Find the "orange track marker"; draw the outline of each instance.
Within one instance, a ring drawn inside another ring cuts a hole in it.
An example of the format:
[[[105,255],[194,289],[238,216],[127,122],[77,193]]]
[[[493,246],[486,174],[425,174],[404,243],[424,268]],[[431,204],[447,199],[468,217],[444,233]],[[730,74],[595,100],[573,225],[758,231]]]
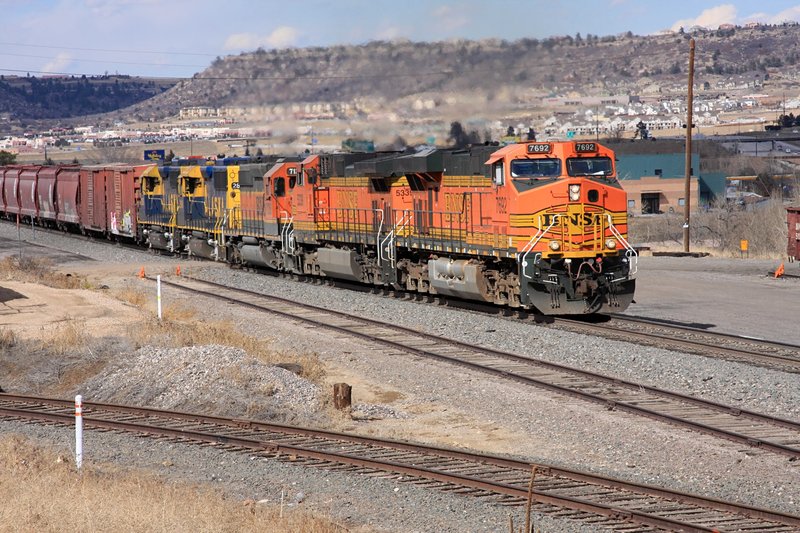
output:
[[[139,272],[138,277],[143,279],[147,276],[145,274],[145,270],[144,266],[142,266]]]
[[[177,265],[175,271],[175,275],[177,276],[181,276],[181,270],[180,265]]]
[[[774,273],[774,277],[777,278],[781,277],[784,275],[785,271],[784,267],[784,263],[781,263]]]

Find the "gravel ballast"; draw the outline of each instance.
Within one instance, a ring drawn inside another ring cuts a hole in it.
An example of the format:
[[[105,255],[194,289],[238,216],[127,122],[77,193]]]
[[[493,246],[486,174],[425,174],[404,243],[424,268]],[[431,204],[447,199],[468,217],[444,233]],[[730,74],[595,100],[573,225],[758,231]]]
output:
[[[338,429],[516,455],[531,461],[547,463],[794,513],[800,501],[800,469],[785,458],[680,430],[495,378],[406,355],[389,355],[362,342],[229,306],[212,314],[223,314],[249,333],[268,335],[277,351],[316,352],[327,365],[333,378],[355,381],[354,402],[365,407],[362,415],[340,423]],[[220,264],[180,262],[199,277],[361,315],[477,344],[582,368],[790,419],[800,419],[800,377],[747,365],[579,335],[507,319],[232,270]],[[416,503],[404,488],[390,498],[410,498],[391,525],[383,525],[389,531],[507,531],[509,511],[471,499],[422,490]],[[130,398],[152,401],[169,399],[186,410],[202,398],[193,394],[174,395],[174,383],[151,374],[147,392],[134,390],[141,377],[121,371],[87,387],[95,395],[118,398],[112,392],[130,387]],[[745,286],[761,292],[768,283],[759,273],[768,266],[746,261],[695,262],[704,273],[724,269],[717,292],[729,294]],[[148,269],[170,273],[178,261],[102,244],[86,243],[81,252],[120,265],[120,269],[134,271],[132,266],[147,260]],[[384,489],[368,484],[388,481],[356,478],[352,486],[364,488],[365,501],[348,495],[351,522],[376,524],[385,514],[377,503]],[[237,396],[214,378],[231,366],[242,367],[245,355],[228,353],[215,374],[187,374],[178,381],[194,394],[194,378],[222,394]],[[671,258],[643,258],[639,268],[672,272],[676,280],[686,276],[688,286],[707,275],[698,276]],[[297,472],[307,494],[324,494],[323,489],[340,476],[280,464]],[[722,329],[741,320],[742,309],[721,304],[708,306],[704,317]],[[260,499],[247,487],[259,487],[259,473],[252,479],[214,482],[242,497]],[[204,476],[202,455],[210,450],[169,452],[187,461],[186,474]],[[321,421],[319,414],[298,405],[297,423]],[[564,521],[541,526],[548,531],[581,530],[574,522]],[[781,285],[787,302],[800,300],[800,286]],[[98,436],[98,456],[116,460],[112,444],[104,444]],[[166,356],[144,347],[139,353],[142,363]],[[276,401],[260,414],[279,416],[286,406]],[[147,283],[131,276],[117,283],[143,288]],[[663,318],[675,319],[678,306],[665,303]],[[185,296],[165,290],[165,301],[185,301]],[[194,298],[191,305],[214,310],[209,300]],[[757,336],[760,318],[749,322],[750,331],[738,331]],[[0,236],[16,237],[16,230],[1,224]],[[58,238],[37,232],[37,242],[59,242]],[[155,460],[152,467],[173,476],[177,469],[165,469]],[[40,436],[52,431],[36,428],[23,432]],[[638,283],[645,301],[651,292],[642,288],[644,274]],[[164,445],[133,439],[155,449]],[[646,316],[659,317],[654,304]],[[212,365],[201,365],[196,372],[208,371]],[[171,354],[176,358],[192,356],[184,352]],[[220,348],[196,347],[202,353]],[[312,496],[303,505],[318,505]],[[772,299],[772,307],[779,307],[783,301]],[[458,515],[451,530],[446,525]],[[253,409],[240,402],[237,408]],[[671,289],[682,295],[679,285]]]

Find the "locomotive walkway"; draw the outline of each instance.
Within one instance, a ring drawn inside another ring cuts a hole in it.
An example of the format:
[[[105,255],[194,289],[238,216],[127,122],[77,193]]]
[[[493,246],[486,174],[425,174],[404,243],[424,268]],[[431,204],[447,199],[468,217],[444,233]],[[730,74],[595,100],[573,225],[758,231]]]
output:
[[[631,532],[660,531],[704,532],[717,531],[788,532],[800,529],[800,517],[570,470],[503,457],[311,429],[228,418],[98,403],[83,403],[83,426],[106,431],[122,431],[159,438],[167,438],[196,443],[217,445],[228,451],[260,455],[305,466],[342,470],[361,475],[382,475],[397,480],[486,499],[505,505],[527,506],[535,512],[555,515],[613,530]],[[0,394],[0,417],[51,424],[71,425],[74,420],[74,405],[71,401],[5,394]]]
[[[523,356],[472,345],[390,324],[272,296],[193,278],[179,277],[161,281],[166,285],[195,294],[270,313],[380,345],[395,352],[402,352],[450,363],[598,404],[611,411],[620,411],[645,417],[738,443],[750,453],[775,453],[789,457],[794,466],[800,457],[800,422],[784,419],[612,377]]]

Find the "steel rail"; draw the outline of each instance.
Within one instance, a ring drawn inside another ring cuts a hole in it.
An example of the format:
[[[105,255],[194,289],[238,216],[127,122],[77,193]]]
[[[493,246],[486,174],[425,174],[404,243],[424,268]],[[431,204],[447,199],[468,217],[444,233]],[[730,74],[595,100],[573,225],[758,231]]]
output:
[[[611,313],[608,316],[613,319],[625,322],[639,323],[651,326],[680,330],[701,335],[705,335],[723,339],[738,340],[738,341],[764,345],[768,347],[777,346],[800,351],[800,345],[786,342],[776,341],[771,341],[761,338],[744,335],[739,335],[709,330],[661,319],[640,316]]]
[[[528,488],[474,476],[391,460],[372,458],[336,451],[323,451],[306,446],[283,444],[261,439],[240,437],[187,429],[156,426],[146,423],[150,417],[168,421],[189,421],[231,428],[257,428],[272,432],[300,435],[334,441],[356,443],[373,447],[404,450],[437,457],[453,458],[483,465],[490,465],[519,470],[523,476],[533,469],[541,475],[563,477],[591,485],[598,485],[739,516],[773,523],[765,526],[774,531],[775,523],[800,528],[800,517],[777,512],[624,481],[496,456],[418,445],[406,442],[377,439],[333,432],[205,415],[87,402],[84,406],[83,424],[100,428],[163,436],[235,447],[279,456],[292,456],[406,475],[507,496],[523,501],[529,496]],[[595,502],[536,489],[530,492],[534,500],[543,504],[604,516],[612,520],[620,520],[675,531],[719,531],[716,527],[688,523],[627,508]],[[68,401],[0,393],[0,401],[33,404],[27,408],[0,406],[0,416],[66,424],[72,423],[73,415],[69,413],[72,403]],[[146,417],[145,421],[111,420],[92,416],[97,410]],[[56,413],[30,410],[42,404],[55,407],[67,412]]]
[[[564,317],[555,318],[555,323],[583,333],[587,332],[599,336],[627,341],[629,337],[637,341],[663,348],[683,350],[701,355],[719,357],[800,374],[800,357],[775,353],[766,353],[745,348],[722,345],[717,341],[745,343],[762,346],[766,349],[776,349],[800,353],[800,346],[786,343],[709,331],[677,325],[664,324],[657,321],[627,317],[623,315],[612,315],[612,322],[600,324],[590,323]],[[615,326],[615,322],[625,322],[638,323],[661,329],[663,333],[648,331],[637,331],[623,327]],[[671,330],[706,337],[708,340],[703,340],[678,337],[670,333]],[[659,341],[658,345],[653,343],[654,339]]]

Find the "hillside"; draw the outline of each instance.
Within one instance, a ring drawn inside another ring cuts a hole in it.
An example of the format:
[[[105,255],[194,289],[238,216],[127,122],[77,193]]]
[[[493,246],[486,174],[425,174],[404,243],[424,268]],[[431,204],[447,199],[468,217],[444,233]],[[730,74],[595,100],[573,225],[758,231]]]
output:
[[[32,77],[0,76],[0,114],[5,114],[11,119],[35,120],[40,119],[58,119],[104,113],[133,105],[163,92],[174,85],[174,80],[135,78],[129,76],[73,77],[48,77],[42,78]]]
[[[388,108],[410,107],[413,99],[465,99],[491,105],[530,105],[552,95],[681,94],[685,89],[689,33],[637,36],[630,33],[614,36],[579,35],[544,39],[461,41],[415,43],[406,41],[374,42],[363,45],[258,51],[217,59],[204,71],[177,83],[116,77],[92,79],[50,79],[18,78],[16,82],[0,81],[0,111],[12,119],[60,118],[125,109],[112,115],[118,119],[158,120],[176,114],[179,109],[194,106],[251,108],[299,103],[334,103]],[[693,32],[697,41],[696,79],[699,86],[722,94],[732,81],[758,86],[765,80],[793,79],[800,56],[800,25],[786,25]]]
[[[258,51],[216,60],[210,67],[190,80],[183,81],[165,93],[131,108],[139,116],[174,113],[182,106],[258,106],[302,102],[351,102],[360,98],[389,102],[416,95],[470,94],[483,96],[486,101],[525,102],[550,94],[638,94],[647,90],[662,92],[685,91],[689,33],[638,37],[629,33],[624,35],[600,37],[592,35],[543,39],[462,41],[429,43],[394,42],[375,42],[358,46]],[[737,76],[752,80],[791,72],[800,60],[800,25],[786,25],[697,32],[696,78],[700,84],[708,80],[711,87],[720,87],[726,79]]]

